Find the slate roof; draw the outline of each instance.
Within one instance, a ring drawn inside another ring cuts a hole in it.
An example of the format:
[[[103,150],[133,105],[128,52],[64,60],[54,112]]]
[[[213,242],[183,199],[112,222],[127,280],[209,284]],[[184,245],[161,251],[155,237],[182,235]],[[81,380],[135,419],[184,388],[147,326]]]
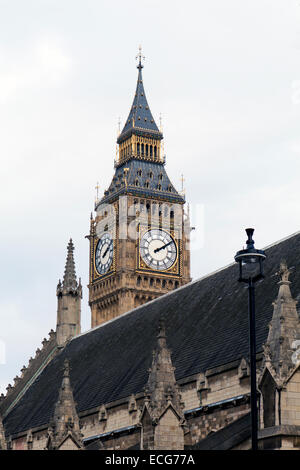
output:
[[[202,440],[198,443],[192,446],[188,447],[188,449],[197,450],[229,450],[235,447],[246,440],[251,437],[251,422],[250,413],[247,414],[236,420],[218,431],[211,434]]]
[[[129,137],[133,132],[135,133],[144,135],[145,134],[153,137],[157,139],[162,139],[162,134],[159,130],[155,122],[151,112],[147,101],[145,92],[143,84],[142,69],[141,63],[138,67],[139,68],[136,90],[132,106],[122,131],[118,138],[117,142],[120,143]]]
[[[116,169],[115,174],[111,183],[100,203],[107,203],[121,195],[130,193],[142,197],[160,198],[165,197],[168,201],[176,203],[184,202],[184,196],[180,195],[172,184],[168,176],[163,163],[143,161],[134,159],[132,159]],[[127,186],[125,185],[124,178],[124,168],[128,168],[127,179]]]
[[[139,307],[101,326],[95,328],[73,339],[48,365],[4,420],[4,425],[8,434],[13,434],[43,425],[47,425],[52,415],[62,377],[62,365],[65,358],[69,359],[71,368],[70,375],[78,413],[143,391],[148,377],[147,371],[152,361],[152,351],[156,345],[156,337],[160,315],[164,315],[166,327],[168,345],[172,352],[172,359],[177,380],[248,356],[248,294],[245,286],[237,283],[238,268],[235,263],[227,267]],[[292,293],[295,299],[300,297],[300,232],[266,249],[267,258],[265,264],[266,279],[256,287],[257,336],[257,352],[262,351],[262,345],[268,335],[268,325],[272,316],[272,303],[278,294],[278,270],[281,259],[286,259],[288,266],[294,268],[290,277]]]

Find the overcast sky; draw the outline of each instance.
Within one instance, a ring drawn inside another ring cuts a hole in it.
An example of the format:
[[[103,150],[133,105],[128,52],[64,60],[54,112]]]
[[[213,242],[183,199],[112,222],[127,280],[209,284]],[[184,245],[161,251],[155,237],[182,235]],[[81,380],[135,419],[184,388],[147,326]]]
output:
[[[174,185],[180,190],[180,177],[184,172],[186,196],[191,205],[197,238],[192,251],[192,277],[196,279],[233,261],[234,254],[245,242],[244,227],[254,226],[256,246],[261,248],[300,230],[300,160],[300,0],[255,0],[244,2],[237,0],[136,1],[72,0],[0,0],[0,98],[1,214],[0,248],[1,264],[0,339],[6,350],[5,364],[0,364],[0,393],[14,379],[56,323],[56,285],[64,270],[67,243],[71,235],[74,241],[76,266],[84,287],[82,307],[82,330],[90,329],[90,311],[88,305],[88,245],[89,219],[94,203],[96,182],[99,181],[101,195],[109,185],[113,174],[118,118],[124,123],[132,103],[137,77],[135,57],[141,42],[145,56],[144,83],[149,104],[157,123],[162,113],[168,173]],[[196,216],[195,206],[204,207],[204,217]]]

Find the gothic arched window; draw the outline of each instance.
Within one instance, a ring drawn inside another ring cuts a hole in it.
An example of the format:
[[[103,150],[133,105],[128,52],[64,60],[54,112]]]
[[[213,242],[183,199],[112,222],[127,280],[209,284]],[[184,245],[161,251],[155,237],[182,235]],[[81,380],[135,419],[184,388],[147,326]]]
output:
[[[276,390],[276,386],[274,381],[269,371],[267,369],[262,380],[260,389],[262,394],[263,400],[263,417],[264,427],[270,427],[275,426],[275,412]]]

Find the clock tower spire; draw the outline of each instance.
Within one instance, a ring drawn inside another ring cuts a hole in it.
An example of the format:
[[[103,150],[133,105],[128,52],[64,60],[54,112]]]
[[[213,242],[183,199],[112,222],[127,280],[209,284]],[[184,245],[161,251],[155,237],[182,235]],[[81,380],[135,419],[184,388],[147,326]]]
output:
[[[157,126],[150,109],[145,92],[142,73],[143,65],[141,47],[137,56],[138,62],[138,75],[136,89],[132,105],[127,119],[117,139],[118,151],[114,176],[103,197],[95,203],[96,218],[91,220],[90,239],[90,263],[89,300],[92,316],[92,327],[107,321],[190,281],[189,226],[188,214],[184,211],[185,197],[175,189],[166,172],[164,157],[161,151],[162,133]]]

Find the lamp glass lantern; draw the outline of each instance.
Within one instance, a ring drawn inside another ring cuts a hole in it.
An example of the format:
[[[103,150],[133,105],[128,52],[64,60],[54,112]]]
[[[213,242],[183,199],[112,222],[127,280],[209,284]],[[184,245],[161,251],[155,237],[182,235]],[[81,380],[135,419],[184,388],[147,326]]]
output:
[[[253,236],[254,230],[253,228],[247,228],[246,231],[248,238],[246,242],[247,248],[237,252],[234,259],[239,265],[239,282],[244,282],[248,283],[251,282],[255,283],[256,282],[264,277],[263,268],[263,261],[265,260],[266,256],[263,250],[255,249],[254,244]]]

